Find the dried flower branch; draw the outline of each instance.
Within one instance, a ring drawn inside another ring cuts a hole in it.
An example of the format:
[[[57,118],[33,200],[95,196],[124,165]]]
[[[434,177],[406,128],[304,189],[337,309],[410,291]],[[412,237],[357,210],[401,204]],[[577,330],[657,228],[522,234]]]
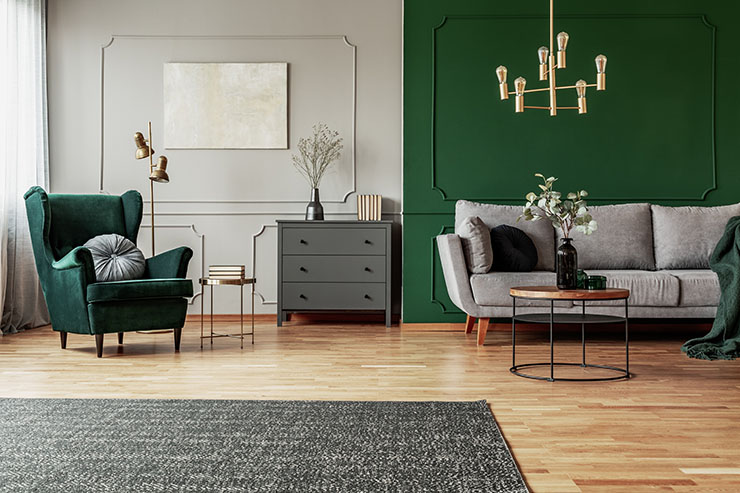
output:
[[[313,127],[313,136],[308,138],[299,138],[298,145],[299,155],[292,155],[293,165],[307,180],[312,188],[318,188],[325,173],[334,162],[339,159],[343,146],[343,140],[336,131],[330,130],[325,123],[317,123]]]

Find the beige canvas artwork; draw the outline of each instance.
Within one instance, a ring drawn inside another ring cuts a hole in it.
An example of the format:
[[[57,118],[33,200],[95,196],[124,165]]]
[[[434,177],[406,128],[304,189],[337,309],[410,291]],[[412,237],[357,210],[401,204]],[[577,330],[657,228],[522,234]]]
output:
[[[287,63],[164,63],[164,142],[166,148],[175,149],[288,149],[287,90]]]

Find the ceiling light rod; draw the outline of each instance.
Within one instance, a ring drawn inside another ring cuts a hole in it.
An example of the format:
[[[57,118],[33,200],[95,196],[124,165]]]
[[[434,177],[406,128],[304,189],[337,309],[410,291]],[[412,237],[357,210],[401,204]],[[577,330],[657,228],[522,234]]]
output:
[[[550,9],[549,14],[549,47],[541,46],[537,51],[539,63],[539,81],[549,81],[548,87],[530,89],[526,89],[527,80],[522,76],[514,80],[515,90],[510,92],[508,88],[507,79],[508,69],[502,65],[496,69],[500,92],[500,100],[508,100],[510,95],[515,95],[515,112],[523,113],[525,109],[541,109],[548,110],[551,116],[557,116],[557,110],[578,110],[579,114],[587,114],[586,95],[586,88],[595,86],[598,92],[606,90],[606,70],[607,57],[601,54],[595,58],[596,72],[596,83],[590,84],[583,80],[578,80],[574,85],[562,86],[556,86],[555,69],[566,69],[566,50],[570,36],[565,32],[561,32],[554,37],[554,0],[549,0]],[[576,89],[578,106],[557,107],[557,90]],[[549,93],[549,106],[524,106],[524,94],[545,91]],[[553,54],[553,41],[557,41],[557,55]]]

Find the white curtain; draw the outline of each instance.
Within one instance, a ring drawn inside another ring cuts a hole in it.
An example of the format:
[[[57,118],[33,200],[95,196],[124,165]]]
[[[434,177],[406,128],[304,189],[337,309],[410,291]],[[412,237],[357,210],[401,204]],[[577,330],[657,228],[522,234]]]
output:
[[[49,319],[35,267],[23,198],[25,191],[33,185],[48,186],[48,146],[46,80],[46,0],[0,0],[0,307],[2,332],[7,333],[47,324]]]

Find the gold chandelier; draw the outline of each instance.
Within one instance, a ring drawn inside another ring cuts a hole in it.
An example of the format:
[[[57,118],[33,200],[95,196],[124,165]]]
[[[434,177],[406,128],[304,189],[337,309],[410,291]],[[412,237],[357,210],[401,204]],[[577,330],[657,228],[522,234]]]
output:
[[[539,69],[539,81],[549,81],[549,87],[531,89],[525,90],[527,81],[524,77],[519,77],[514,81],[515,91],[509,93],[507,81],[507,68],[502,65],[496,69],[499,84],[501,101],[509,99],[509,95],[515,95],[515,112],[523,113],[525,109],[540,109],[549,110],[551,116],[556,116],[558,110],[578,110],[579,114],[587,114],[586,95],[586,88],[595,86],[597,91],[606,91],[606,70],[607,57],[602,54],[598,55],[595,60],[597,75],[595,84],[589,84],[583,79],[577,81],[574,85],[564,86],[556,86],[555,69],[566,69],[566,49],[570,36],[565,32],[560,32],[556,37],[554,36],[553,5],[554,0],[550,0],[549,26],[550,38],[550,47],[542,46],[538,49]],[[528,93],[549,91],[549,106],[524,106],[524,95]],[[578,106],[571,107],[557,106],[557,90],[576,89]],[[553,51],[553,40],[557,40],[557,61]]]

